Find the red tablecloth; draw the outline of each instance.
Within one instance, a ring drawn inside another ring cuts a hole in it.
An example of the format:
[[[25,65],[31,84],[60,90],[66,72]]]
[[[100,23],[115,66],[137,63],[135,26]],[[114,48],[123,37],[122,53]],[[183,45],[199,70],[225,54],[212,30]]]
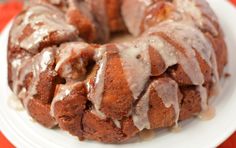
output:
[[[9,2],[2,4],[0,4],[0,31],[1,31],[11,18],[15,16],[22,8],[22,4],[18,1],[14,0],[10,0]],[[233,135],[222,144],[218,147],[221,148],[236,148],[236,133]],[[4,136],[0,131],[0,148],[14,148],[14,147]],[[232,3],[236,5],[236,0],[231,0]],[[2,13],[3,12],[5,13]]]

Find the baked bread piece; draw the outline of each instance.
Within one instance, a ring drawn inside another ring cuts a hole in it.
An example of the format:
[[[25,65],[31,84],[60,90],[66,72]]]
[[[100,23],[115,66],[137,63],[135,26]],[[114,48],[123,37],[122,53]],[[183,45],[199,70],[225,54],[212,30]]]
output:
[[[205,0],[106,0],[72,0],[68,1],[60,0],[34,0],[16,19],[10,33],[8,51],[8,74],[9,86],[22,102],[29,114],[39,123],[49,128],[57,126],[82,139],[94,140],[109,143],[119,143],[127,141],[145,129],[149,130],[177,126],[178,122],[195,116],[208,109],[208,99],[218,91],[219,83],[224,68],[227,63],[227,48],[225,44],[224,37],[218,22],[217,18]],[[117,43],[109,43],[110,36],[119,32],[126,32],[134,36],[134,41],[128,41]]]

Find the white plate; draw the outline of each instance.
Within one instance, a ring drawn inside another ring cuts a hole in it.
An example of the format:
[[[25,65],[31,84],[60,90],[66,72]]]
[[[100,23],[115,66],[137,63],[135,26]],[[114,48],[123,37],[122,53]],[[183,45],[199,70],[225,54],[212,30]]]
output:
[[[6,55],[9,26],[3,32],[0,42],[1,51],[0,58],[1,71],[0,78],[1,81],[0,86],[0,126],[1,130],[12,143],[17,147],[32,148],[45,147],[60,148],[67,147],[71,148],[86,147],[88,148],[93,147],[128,147],[132,146],[137,148],[154,146],[157,147],[165,147],[196,148],[215,147],[221,143],[236,130],[236,114],[235,116],[236,108],[236,65],[235,67],[236,59],[236,30],[235,26],[236,16],[236,10],[228,2],[221,0],[211,0],[210,3],[219,18],[226,36],[226,39],[229,50],[229,72],[233,75],[229,78],[228,78],[222,87],[220,94],[213,103],[216,109],[216,115],[214,119],[206,122],[195,119],[188,120],[183,123],[182,131],[177,133],[172,133],[165,130],[160,131],[155,138],[148,141],[145,141],[128,144],[116,145],[104,144],[88,141],[81,142],[76,138],[60,130],[53,130],[47,129],[32,121],[26,113],[25,111],[15,111],[8,106],[7,101],[11,92],[7,84],[7,70]]]

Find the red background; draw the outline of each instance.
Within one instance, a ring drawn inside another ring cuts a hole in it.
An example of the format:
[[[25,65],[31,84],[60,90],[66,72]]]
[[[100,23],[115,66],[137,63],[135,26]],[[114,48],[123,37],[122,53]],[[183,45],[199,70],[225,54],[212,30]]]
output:
[[[1,31],[11,18],[15,16],[18,12],[22,10],[22,5],[19,1],[13,0],[11,0],[6,3],[2,4],[0,4],[0,12],[4,12],[5,15],[1,15],[4,13],[0,13],[0,31]],[[234,134],[222,144],[218,147],[221,148],[236,148],[236,133]],[[4,136],[0,131],[0,148],[14,148],[14,147]],[[236,0],[231,0],[232,3],[236,5]]]

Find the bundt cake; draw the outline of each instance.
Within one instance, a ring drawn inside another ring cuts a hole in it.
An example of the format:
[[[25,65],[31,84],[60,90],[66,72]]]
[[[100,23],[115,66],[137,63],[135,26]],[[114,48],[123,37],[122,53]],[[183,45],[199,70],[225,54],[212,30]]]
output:
[[[10,88],[18,97],[31,117],[44,126],[50,128],[57,126],[82,140],[84,139],[100,141],[106,143],[120,143],[130,139],[142,131],[175,126],[178,122],[195,116],[208,109],[208,101],[211,96],[215,95],[219,89],[219,80],[227,63],[227,51],[223,33],[220,27],[216,16],[205,0],[67,0],[32,0],[25,7],[24,11],[16,17],[10,32],[8,46],[8,80]],[[130,35],[132,39],[113,43],[110,39],[121,33]]]

